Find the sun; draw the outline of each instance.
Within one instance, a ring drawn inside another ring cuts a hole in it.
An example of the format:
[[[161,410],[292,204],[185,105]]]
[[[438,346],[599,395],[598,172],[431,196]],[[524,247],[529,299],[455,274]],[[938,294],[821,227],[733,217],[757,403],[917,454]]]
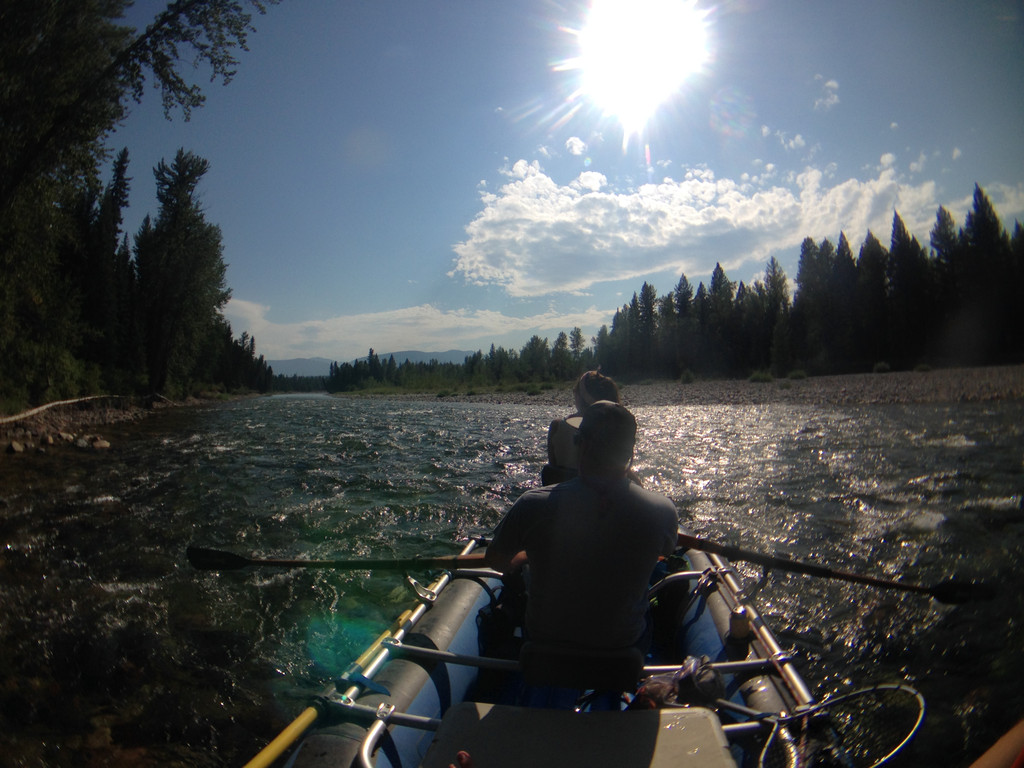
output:
[[[707,12],[697,9],[693,0],[593,0],[585,26],[578,34],[579,56],[573,65],[581,71],[581,92],[600,109],[620,122],[624,131],[623,146],[625,150],[631,136],[639,134],[661,104],[676,94],[687,79],[702,69],[708,60]]]

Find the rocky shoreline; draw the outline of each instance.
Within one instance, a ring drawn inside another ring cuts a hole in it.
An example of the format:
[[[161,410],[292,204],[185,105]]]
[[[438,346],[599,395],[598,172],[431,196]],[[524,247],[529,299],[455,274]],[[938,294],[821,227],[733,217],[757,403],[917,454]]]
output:
[[[638,405],[703,405],[707,404],[754,405],[777,403],[812,405],[852,405],[952,403],[1024,399],[1024,366],[1002,366],[998,367],[944,369],[920,371],[856,374],[795,379],[782,379],[766,382],[728,380],[670,384],[660,392],[648,391],[660,385],[623,386],[623,394],[626,401]]]
[[[924,371],[856,374],[758,382],[743,380],[656,381],[619,384],[623,402],[628,406],[658,407],[665,406],[793,404],[812,405],[853,405],[975,402],[1024,399],[1024,365],[994,367],[943,369]],[[343,397],[360,398],[383,398],[419,401],[426,399],[464,402],[550,405],[564,408],[572,405],[572,384],[525,391],[515,390],[441,395],[430,393],[393,395],[349,394]]]
[[[1024,365],[828,376],[760,382],[741,380],[655,381],[620,385],[624,404],[633,407],[788,404],[813,405],[856,405],[977,402],[1024,399]],[[144,407],[136,403],[100,401],[50,409],[24,419],[0,425],[0,447],[8,453],[29,452],[63,444],[86,450],[105,450],[111,446],[97,431],[104,425],[142,419],[155,408],[173,406],[156,402]],[[381,398],[412,401],[435,400],[467,402],[551,405],[555,409],[572,407],[571,383],[551,387],[466,394],[409,393],[381,395],[357,393],[342,396],[354,399]],[[193,400],[180,405],[188,405],[200,402]]]
[[[52,407],[18,420],[0,425],[0,444],[5,452],[16,454],[46,449],[62,445],[70,445],[81,450],[105,450],[111,447],[109,441],[94,432],[96,428],[115,423],[139,420],[145,416],[146,409],[122,398],[98,398]]]

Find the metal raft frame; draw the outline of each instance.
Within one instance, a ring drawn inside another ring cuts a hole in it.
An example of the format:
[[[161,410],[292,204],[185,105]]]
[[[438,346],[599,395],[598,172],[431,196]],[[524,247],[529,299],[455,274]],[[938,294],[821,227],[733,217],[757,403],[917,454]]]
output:
[[[425,665],[441,663],[510,672],[522,671],[519,661],[463,654],[405,644],[403,640],[424,616],[440,595],[456,578],[468,578],[480,582],[494,601],[494,593],[486,580],[501,578],[499,573],[487,569],[445,572],[427,588],[407,577],[418,601],[416,606],[403,613],[391,628],[380,636],[338,679],[348,687],[336,686],[322,696],[312,709],[317,715],[305,725],[264,762],[251,761],[248,766],[260,768],[275,760],[317,717],[327,714],[333,720],[368,723],[358,753],[358,764],[365,768],[373,768],[373,755],[389,726],[400,726],[436,732],[442,720],[399,712],[393,704],[382,703],[375,707],[359,704],[356,699],[366,690],[375,690],[374,676],[390,659],[404,659]],[[702,598],[707,602],[703,609],[712,610],[720,632],[724,637],[729,618],[736,609],[742,608],[749,624],[748,658],[711,664],[721,674],[740,676],[749,689],[769,689],[791,709],[760,709],[720,699],[716,703],[721,710],[737,714],[746,720],[721,725],[722,730],[731,741],[765,730],[766,726],[814,704],[815,700],[792,662],[743,590],[734,568],[723,557],[691,550],[687,554],[691,561],[708,563],[704,569],[672,573],[651,588],[650,595],[654,596],[673,583],[698,579],[690,600]],[[679,665],[647,665],[640,678],[677,671]],[[468,554],[477,547],[474,540],[461,553]],[[763,578],[754,591],[764,583]]]

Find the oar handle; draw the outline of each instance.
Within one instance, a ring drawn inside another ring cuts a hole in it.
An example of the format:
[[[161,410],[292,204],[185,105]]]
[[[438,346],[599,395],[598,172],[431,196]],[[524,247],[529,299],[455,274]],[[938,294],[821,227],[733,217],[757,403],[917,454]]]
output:
[[[732,560],[739,560],[769,567],[820,577],[837,579],[883,587],[892,587],[910,591],[929,593],[931,589],[918,585],[901,583],[876,577],[848,572],[797,561],[784,557],[767,555],[679,533],[679,545],[722,555]]]
[[[318,719],[319,711],[314,707],[308,707],[243,767],[245,768],[267,768],[307,730]]]
[[[748,562],[772,568],[814,576],[912,592],[927,594],[944,603],[960,603],[975,599],[987,599],[994,594],[987,586],[946,581],[933,587],[894,581],[873,576],[853,573],[751,551],[681,533],[677,536],[679,546],[717,554],[733,560]]]

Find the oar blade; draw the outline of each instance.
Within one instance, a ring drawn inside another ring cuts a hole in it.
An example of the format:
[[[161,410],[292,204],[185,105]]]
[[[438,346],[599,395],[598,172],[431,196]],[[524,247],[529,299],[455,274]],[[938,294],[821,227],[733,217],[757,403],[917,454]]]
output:
[[[947,604],[962,604],[970,602],[993,599],[996,595],[995,589],[986,584],[951,580],[946,580],[930,588],[928,593],[937,601]]]
[[[193,546],[188,546],[186,552],[187,558],[193,567],[200,570],[234,570],[246,567],[251,564],[250,559],[233,553]]]

